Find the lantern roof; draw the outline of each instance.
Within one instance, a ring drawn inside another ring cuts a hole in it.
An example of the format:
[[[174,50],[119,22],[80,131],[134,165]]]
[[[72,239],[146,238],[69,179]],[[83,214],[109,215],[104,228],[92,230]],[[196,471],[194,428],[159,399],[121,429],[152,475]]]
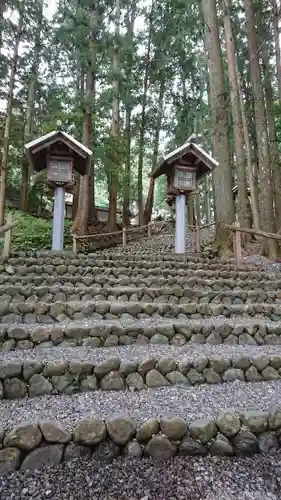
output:
[[[197,144],[194,142],[194,136],[191,136],[183,145],[177,148],[160,159],[155,168],[149,175],[155,179],[164,174],[167,174],[175,165],[180,166],[196,167],[196,177],[197,179],[213,171],[213,169],[219,165],[217,161]]]
[[[60,129],[58,129],[31,141],[25,145],[25,151],[32,167],[37,171],[43,170],[47,165],[46,160],[47,156],[53,155],[72,156],[74,161],[74,169],[83,175],[88,172],[92,151],[76,139]]]

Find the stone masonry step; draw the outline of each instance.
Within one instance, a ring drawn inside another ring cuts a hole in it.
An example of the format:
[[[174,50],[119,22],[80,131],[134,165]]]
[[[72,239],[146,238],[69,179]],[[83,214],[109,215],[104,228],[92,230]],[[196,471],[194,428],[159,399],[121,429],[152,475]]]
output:
[[[70,346],[82,345],[92,347],[108,347],[120,345],[130,345],[134,344],[143,345],[149,344],[158,345],[174,345],[178,346],[187,345],[213,344],[217,346],[221,344],[236,345],[281,345],[281,322],[265,321],[259,318],[251,319],[214,317],[206,319],[180,320],[174,319],[157,319],[124,321],[110,320],[99,321],[88,318],[81,320],[44,324],[40,323],[28,324],[0,324],[0,344],[2,352],[6,352],[17,349],[24,350],[33,349],[39,347],[52,347],[53,345]]]
[[[61,347],[45,348],[29,351],[18,351],[7,353],[0,353],[0,399],[18,399],[53,394],[72,394],[78,392],[88,392],[100,390],[108,391],[112,390],[119,391],[129,390],[134,391],[180,384],[184,386],[227,383],[237,380],[250,382],[279,380],[281,376],[281,346],[214,346],[205,344],[204,346],[177,347],[173,346],[133,346],[98,349],[82,347],[71,348]]]
[[[113,287],[126,286],[129,288],[133,286],[140,287],[164,287],[169,286],[194,287],[197,285],[201,287],[209,287],[215,290],[231,290],[236,288],[258,290],[281,290],[281,279],[276,279],[276,275],[267,277],[260,280],[242,277],[234,278],[217,277],[212,275],[207,274],[202,277],[192,276],[181,276],[181,275],[165,277],[161,276],[129,276],[122,274],[116,277],[111,275],[101,274],[97,275],[88,273],[84,276],[67,274],[62,276],[53,275],[37,276],[32,274],[25,276],[12,275],[6,276],[0,275],[0,287],[21,286],[27,287],[32,295],[32,286],[48,286],[89,287],[94,286]]]
[[[84,259],[15,259],[10,259],[6,264],[0,265],[0,272],[13,268],[15,270],[19,269],[23,271],[39,266],[51,266],[56,267],[65,266],[74,268],[101,267],[107,267],[140,268],[147,269],[151,268],[172,269],[191,269],[195,270],[204,269],[231,271],[235,269],[233,262],[226,262],[219,260],[209,259],[211,260],[202,259],[197,261],[157,260],[149,257],[147,260],[143,259],[136,260],[90,258]],[[260,269],[257,266],[244,264],[243,269],[245,271],[257,271]]]
[[[171,303],[146,302],[140,301],[136,302],[130,301],[126,302],[113,300],[102,301],[92,300],[90,301],[58,301],[54,303],[40,301],[10,302],[12,303],[0,302],[0,323],[57,323],[71,319],[74,320],[81,320],[84,318],[92,318],[98,320],[116,320],[133,321],[136,319],[162,318],[183,320],[192,319],[197,319],[222,316],[225,317],[237,317],[241,316],[247,318],[255,317],[268,320],[281,321],[281,304],[275,303],[250,303],[228,304],[198,303],[192,302],[175,304]]]
[[[165,302],[176,304],[195,302],[198,303],[217,303],[230,304],[253,303],[258,302],[281,303],[281,290],[275,289],[269,290],[260,288],[256,289],[241,289],[237,288],[224,291],[217,286],[213,289],[207,286],[195,287],[181,287],[180,285],[163,287],[109,287],[98,285],[89,287],[69,285],[67,286],[43,286],[39,287],[30,284],[29,286],[4,285],[0,286],[0,302],[35,302],[40,300],[45,302],[68,301],[86,301],[94,299],[99,301],[114,300],[122,301]],[[267,283],[267,289],[271,285]]]
[[[82,265],[68,265],[66,262],[61,264],[53,262],[49,264],[43,263],[37,263],[33,265],[4,265],[0,271],[1,275],[8,276],[17,274],[24,276],[28,274],[55,274],[59,275],[72,274],[79,274],[84,275],[90,272],[97,274],[104,272],[107,274],[113,274],[128,273],[132,275],[142,274],[146,276],[151,275],[185,275],[190,276],[194,275],[199,276],[209,275],[229,277],[234,279],[239,276],[245,278],[260,279],[269,275],[273,277],[277,273],[268,273],[252,266],[246,266],[240,270],[236,270],[233,266],[217,264],[201,264],[192,266],[184,263],[173,262],[169,264],[165,262],[163,263],[141,262],[135,265],[134,263],[102,262],[85,263]]]
[[[100,391],[75,395],[43,396],[36,398],[27,398],[12,402],[2,401],[0,408],[0,419],[2,426],[0,441],[2,448],[0,452],[0,473],[7,473],[19,468],[24,469],[37,468],[59,464],[63,460],[70,460],[88,452],[97,456],[105,456],[109,459],[120,454],[138,457],[147,456],[157,459],[167,459],[177,455],[246,455],[258,452],[273,453],[280,448],[281,408],[275,404],[279,397],[281,386],[281,381],[247,384],[238,381],[220,386],[183,387],[177,386],[137,392],[107,393]]]

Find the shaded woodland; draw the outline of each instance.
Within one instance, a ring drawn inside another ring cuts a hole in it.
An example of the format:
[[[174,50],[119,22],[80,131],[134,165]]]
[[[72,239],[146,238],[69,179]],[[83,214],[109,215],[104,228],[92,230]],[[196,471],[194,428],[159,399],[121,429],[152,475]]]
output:
[[[236,211],[240,225],[274,233],[281,231],[281,113],[280,0],[172,0],[126,1],[58,0],[55,10],[46,9],[43,0],[0,0],[0,141],[1,153],[0,226],[4,220],[5,197],[8,190],[19,193],[21,210],[27,213],[42,200],[51,196],[45,185],[44,175],[31,172],[24,151],[24,143],[55,128],[58,119],[66,130],[94,151],[90,175],[76,179],[76,188],[73,199],[73,228],[79,234],[85,234],[97,224],[95,205],[109,205],[107,231],[117,230],[117,208],[122,209],[122,224],[128,227],[130,212],[137,212],[140,225],[148,223],[152,215],[152,196],[154,200],[154,216],[165,209],[165,179],[161,178],[154,184],[148,175],[161,155],[179,146],[194,132],[200,137],[200,142],[207,151],[212,153],[219,163],[212,177],[205,178],[200,188],[199,201],[202,221],[207,224],[214,214],[217,224],[217,239],[222,243],[225,237],[222,225],[234,223]],[[268,239],[264,252],[272,257],[277,253],[276,241]],[[238,203],[234,203],[233,190],[236,186]]]

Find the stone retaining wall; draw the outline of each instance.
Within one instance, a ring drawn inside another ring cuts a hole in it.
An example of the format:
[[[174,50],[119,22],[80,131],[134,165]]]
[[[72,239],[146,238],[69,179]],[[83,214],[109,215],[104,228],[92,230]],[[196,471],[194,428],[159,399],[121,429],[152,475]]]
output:
[[[225,287],[232,289],[237,287],[249,289],[280,290],[281,286],[281,280],[276,280],[276,276],[269,275],[263,276],[258,279],[251,277],[248,272],[245,277],[241,276],[234,278],[228,275],[232,273],[224,273],[223,277],[216,273],[210,272],[200,273],[188,272],[190,273],[170,272],[166,278],[163,273],[155,275],[149,271],[145,274],[139,273],[135,276],[133,272],[129,277],[127,272],[120,275],[102,273],[98,273],[87,271],[84,275],[75,274],[71,274],[60,275],[43,273],[42,275],[28,274],[24,276],[20,276],[16,274],[0,274],[0,284],[22,286],[48,286],[52,285],[59,286],[84,286],[89,287],[93,285],[110,286],[138,286],[152,286],[156,287],[167,286],[172,286],[193,287],[197,284],[205,287],[211,287],[215,290],[221,290]]]
[[[89,326],[81,324],[63,324],[56,323],[46,315],[36,316],[36,319],[49,321],[50,324],[35,325],[21,324],[14,325],[0,324],[0,347],[2,351],[8,351],[16,349],[32,349],[37,346],[46,347],[51,347],[58,344],[69,346],[82,345],[94,347],[110,347],[120,345],[129,345],[136,343],[141,345],[150,344],[168,344],[180,346],[190,343],[195,344],[202,344],[206,343],[217,345],[225,343],[231,345],[281,345],[281,322],[271,323],[262,323],[258,320],[249,320],[249,323],[227,320],[215,322],[202,320],[198,320],[191,322],[172,321],[165,323],[152,323],[138,322],[126,324],[113,321],[106,321],[102,322],[94,321]]]
[[[138,424],[128,416],[114,416],[105,420],[93,417],[78,421],[72,429],[66,428],[61,422],[44,420],[38,423],[24,423],[5,432],[1,430],[0,437],[0,474],[11,472],[16,469],[32,469],[48,466],[58,465],[61,461],[92,455],[99,459],[109,461],[121,454],[136,457],[148,456],[157,459],[169,459],[177,454],[186,456],[203,455],[249,455],[260,451],[266,453],[274,453],[280,446],[281,422],[281,407],[271,408],[267,414],[251,411],[239,415],[232,410],[226,411],[219,415],[216,420],[202,419],[188,423],[180,417],[165,417],[149,420]]]
[[[71,287],[73,286],[43,286],[39,287],[29,286],[24,287],[20,285],[5,285],[0,287],[0,302],[10,303],[29,302],[27,303],[40,301],[48,303],[70,301],[89,301],[93,300],[104,301],[111,301],[134,302],[141,301],[147,303],[167,303],[176,304],[195,303],[232,304],[255,303],[281,303],[281,290],[267,290],[269,284],[267,283],[263,290],[261,287],[250,290],[223,290],[216,284],[213,289],[206,286],[206,290],[199,289],[189,287],[173,286],[165,286],[160,288],[146,287],[101,287],[101,285],[91,286],[87,287],[83,286]]]
[[[250,382],[279,380],[281,376],[281,356],[268,356],[264,355],[252,359],[248,356],[242,356],[232,359],[219,356],[210,356],[192,361],[188,358],[183,358],[179,361],[170,357],[157,358],[153,357],[139,361],[135,360],[127,360],[123,361],[117,357],[108,358],[95,364],[93,361],[57,359],[47,362],[37,360],[2,362],[0,366],[0,398],[9,399],[15,399],[53,394],[71,394],[78,392],[101,390],[128,390],[137,391],[149,388],[163,387],[169,385],[182,384],[188,386],[206,383],[211,384],[218,384],[237,380]]]
[[[126,322],[138,319],[141,320],[152,318],[156,319],[167,318],[174,318],[179,320],[196,319],[202,319],[217,316],[231,317],[236,316],[260,317],[261,314],[265,320],[281,321],[281,303],[228,304],[190,303],[192,302],[178,304],[154,302],[130,301],[126,302],[113,300],[114,301],[102,301],[93,300],[87,301],[66,302],[60,301],[52,303],[40,301],[36,302],[31,301],[19,302],[0,302],[0,322],[5,324],[18,323],[32,324],[37,323],[50,324],[70,320],[82,320],[85,318],[91,318],[95,320],[116,320],[121,319]]]

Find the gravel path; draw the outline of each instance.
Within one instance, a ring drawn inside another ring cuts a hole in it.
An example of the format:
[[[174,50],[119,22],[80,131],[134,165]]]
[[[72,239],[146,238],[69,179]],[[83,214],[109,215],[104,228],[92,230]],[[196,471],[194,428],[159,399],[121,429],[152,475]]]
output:
[[[170,416],[175,415],[183,417],[187,422],[197,418],[215,418],[221,410],[232,407],[239,411],[255,409],[266,411],[280,400],[281,381],[253,383],[246,383],[238,381],[230,383],[210,386],[206,385],[193,387],[173,386],[155,389],[149,389],[138,392],[110,392],[100,391],[71,395],[48,395],[39,397],[8,401],[3,399],[0,404],[0,424],[5,430],[23,421],[36,422],[41,419],[48,418],[57,419],[63,422],[70,429],[78,420],[91,416],[106,418],[115,414],[130,414],[136,421],[140,422],[163,415]]]
[[[99,325],[128,325],[132,324],[136,326],[141,326],[145,327],[169,324],[189,326],[212,326],[221,325],[226,322],[233,326],[244,326],[246,327],[254,324],[257,325],[265,325],[269,324],[279,326],[281,322],[272,321],[267,317],[255,318],[244,314],[243,317],[226,317],[221,315],[197,319],[189,319],[188,317],[176,318],[164,318],[159,316],[142,319],[126,319],[121,318],[106,320],[95,319],[91,317],[87,317],[80,320],[67,319],[58,323],[49,324],[37,323],[0,323],[3,328],[11,329],[18,325],[22,328],[31,331],[34,326],[39,326],[43,328],[47,331],[51,331],[53,328],[71,326],[90,328]]]
[[[117,459],[111,463],[99,463],[94,460],[81,460],[63,464],[55,468],[37,471],[15,472],[0,478],[0,500],[279,500],[281,496],[280,492],[281,482],[281,451],[274,456],[258,455],[248,458],[219,459],[210,457],[198,458],[178,458],[158,464],[148,459],[137,461],[127,458]]]
[[[183,358],[187,358],[191,361],[214,355],[223,357],[225,359],[234,359],[243,356],[255,358],[265,355],[270,356],[281,356],[281,345],[264,345],[260,346],[250,345],[243,346],[239,345],[230,345],[224,344],[218,345],[206,344],[200,345],[186,344],[182,346],[148,344],[143,346],[137,344],[133,344],[128,346],[118,346],[102,348],[84,347],[68,347],[64,346],[44,347],[39,346],[35,349],[0,352],[0,366],[12,362],[24,362],[33,360],[40,361],[44,363],[55,359],[78,360],[90,360],[95,364],[110,357],[117,356],[122,360],[141,360],[154,357],[158,359],[162,357],[169,357],[178,360]]]

